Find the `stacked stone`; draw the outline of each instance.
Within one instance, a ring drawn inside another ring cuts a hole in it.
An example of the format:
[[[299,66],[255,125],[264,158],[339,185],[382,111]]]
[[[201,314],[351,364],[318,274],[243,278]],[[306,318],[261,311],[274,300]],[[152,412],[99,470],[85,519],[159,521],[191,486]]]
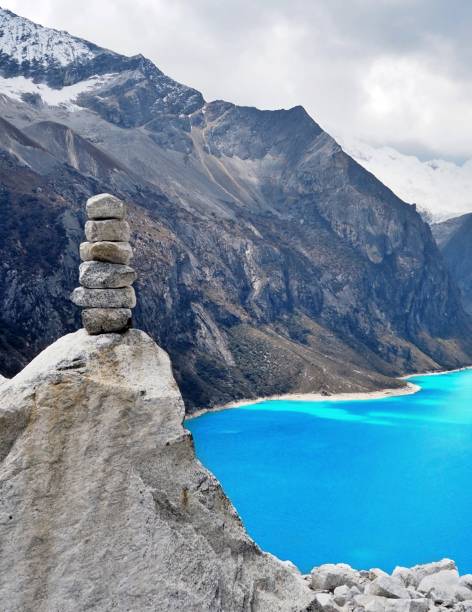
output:
[[[86,241],[80,245],[80,256],[83,262],[80,266],[79,280],[81,287],[76,288],[72,293],[71,298],[74,303],[83,308],[82,315],[83,326],[89,334],[97,334],[123,331],[131,327],[131,310],[137,303],[132,283],[136,280],[136,273],[128,264],[133,255],[129,242],[130,228],[126,220],[126,206],[121,200],[109,194],[100,194],[89,199],[86,204],[88,219],[85,226]]]

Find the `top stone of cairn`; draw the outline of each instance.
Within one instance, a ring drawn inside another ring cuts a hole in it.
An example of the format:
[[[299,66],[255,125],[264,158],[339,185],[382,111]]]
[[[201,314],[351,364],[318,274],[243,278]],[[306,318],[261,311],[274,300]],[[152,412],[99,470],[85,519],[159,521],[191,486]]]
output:
[[[122,201],[110,194],[99,194],[88,199],[86,205],[86,211],[89,219],[95,220],[96,219],[123,219],[126,215],[126,205]]]

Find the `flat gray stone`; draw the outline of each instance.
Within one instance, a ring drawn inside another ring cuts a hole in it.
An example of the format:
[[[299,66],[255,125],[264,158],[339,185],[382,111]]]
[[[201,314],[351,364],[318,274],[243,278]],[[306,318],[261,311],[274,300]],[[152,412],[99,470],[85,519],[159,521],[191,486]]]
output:
[[[105,194],[99,194],[88,199],[86,205],[87,214],[89,219],[123,219],[126,215],[126,204],[111,194],[103,193]]]
[[[79,270],[79,282],[83,287],[92,288],[120,288],[130,286],[135,281],[137,276],[135,271],[131,267],[121,264],[116,264],[97,261],[88,261],[81,264]]]
[[[86,308],[134,308],[136,304],[136,298],[134,289],[130,287],[110,289],[94,289],[79,287],[74,289],[71,295],[71,300],[78,306]]]
[[[459,575],[457,569],[445,569],[435,573],[424,577],[418,585],[418,591],[424,594],[435,601],[446,602],[455,600],[456,594],[456,589],[460,586],[459,579]]]
[[[395,577],[381,575],[371,582],[366,588],[365,593],[371,595],[380,596],[388,598],[405,599],[410,599],[410,594],[400,579]]]
[[[316,593],[314,601],[313,609],[318,612],[340,612],[341,608],[335,602],[331,594],[320,592],[322,593]]]
[[[82,310],[82,320],[83,326],[89,334],[95,335],[96,334],[118,332],[128,329],[131,325],[131,318],[132,314],[130,309],[122,308],[91,308]]]
[[[127,221],[116,219],[107,219],[103,220],[90,220],[85,223],[85,233],[86,237],[89,242],[108,241],[113,241],[128,242],[130,239],[130,227]]]
[[[339,564],[324,564],[313,569],[311,573],[311,587],[315,590],[333,590],[337,587],[343,585],[350,587],[362,583],[362,579],[358,571],[355,570],[346,564],[341,563]]]
[[[122,264],[128,264],[133,255],[131,246],[126,242],[118,242],[103,241],[99,242],[83,242],[80,246],[80,256],[83,261],[99,261]]]

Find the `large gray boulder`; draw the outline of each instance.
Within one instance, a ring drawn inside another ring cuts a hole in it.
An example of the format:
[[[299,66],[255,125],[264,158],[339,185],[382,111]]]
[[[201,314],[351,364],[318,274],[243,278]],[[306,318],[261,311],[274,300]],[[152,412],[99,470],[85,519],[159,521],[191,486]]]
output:
[[[196,459],[190,433],[183,428],[184,406],[166,354],[142,331],[91,336],[84,329],[59,339],[29,364],[18,376],[0,387],[0,603],[3,612],[154,611],[305,611],[315,596],[294,567],[262,552],[246,533],[237,514],[215,478]]]

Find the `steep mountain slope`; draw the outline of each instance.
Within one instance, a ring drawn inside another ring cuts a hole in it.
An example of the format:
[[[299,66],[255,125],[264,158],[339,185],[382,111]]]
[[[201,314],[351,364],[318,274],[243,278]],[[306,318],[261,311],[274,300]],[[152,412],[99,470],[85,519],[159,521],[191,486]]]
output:
[[[471,327],[429,229],[412,206],[407,205],[342,151],[338,144],[300,108],[266,112],[221,101],[206,103],[197,91],[172,81],[143,57],[126,58],[67,35],[26,23],[23,31],[42,39],[68,41],[67,64],[44,53],[35,59],[34,75],[27,55],[18,57],[17,33],[19,18],[0,10],[0,48],[5,51],[0,66],[0,114],[8,124],[0,134],[0,203],[9,220],[0,237],[1,268],[0,302],[6,328],[27,341],[19,350],[21,360],[10,358],[1,372],[11,374],[48,342],[77,325],[77,310],[68,301],[68,289],[73,287],[85,197],[108,190],[129,201],[136,251],[135,267],[140,271],[137,323],[169,351],[188,406],[225,402],[236,398],[298,390],[359,390],[400,384],[389,377],[408,371],[458,366],[472,361]],[[58,314],[50,320],[43,315],[46,306]]]
[[[471,268],[472,256],[472,213],[432,225],[433,234],[447,264],[451,275],[455,280],[461,291],[464,306],[467,312],[472,313],[472,272]]]

